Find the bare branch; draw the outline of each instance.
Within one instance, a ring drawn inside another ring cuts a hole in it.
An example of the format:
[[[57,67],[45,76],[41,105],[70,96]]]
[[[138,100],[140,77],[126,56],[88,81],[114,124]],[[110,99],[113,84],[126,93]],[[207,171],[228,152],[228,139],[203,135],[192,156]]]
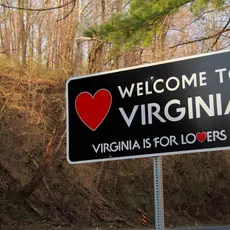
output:
[[[5,7],[3,8],[13,9],[27,11],[47,11],[57,9],[59,9],[71,4],[72,2],[73,4],[73,0],[71,1],[70,1],[62,5],[54,7],[44,8],[39,9],[33,8],[27,8],[14,6],[3,4],[5,3],[0,3],[0,6]]]
[[[77,41],[80,40],[86,41],[95,40],[97,40],[89,37],[78,37],[74,39]]]
[[[220,11],[224,9],[225,10],[230,7],[230,6],[226,6],[222,7],[206,11],[205,11],[199,15],[193,20],[188,23],[189,24],[184,25],[181,29],[182,30],[191,25],[202,18],[203,18],[204,15],[207,14],[217,11]]]
[[[92,1],[93,0],[89,0],[83,7],[80,12],[81,15],[84,11]]]
[[[8,52],[7,48],[6,50],[2,51],[0,51],[0,54],[4,54]]]
[[[223,28],[219,33],[219,34],[216,39],[211,48],[212,48],[216,45],[222,34],[223,34],[230,23],[230,17],[228,21],[226,24]]]
[[[56,22],[60,21],[65,19],[72,13],[76,6],[76,0],[73,0],[73,5],[71,9],[63,18],[56,20]]]
[[[169,47],[170,49],[178,47],[183,45],[190,44],[197,42],[198,42],[211,39],[212,38],[216,38],[214,37],[220,36],[224,33],[228,31],[230,31],[230,28],[227,29],[223,30],[222,30],[219,32],[213,35],[208,36],[206,37],[202,37],[194,40],[188,41],[174,45],[174,46]]]

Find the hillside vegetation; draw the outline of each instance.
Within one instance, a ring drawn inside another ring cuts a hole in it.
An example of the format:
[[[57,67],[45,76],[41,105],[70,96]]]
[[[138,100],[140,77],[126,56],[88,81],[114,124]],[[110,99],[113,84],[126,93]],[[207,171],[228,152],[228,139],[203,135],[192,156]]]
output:
[[[65,158],[65,78],[54,78],[47,73],[27,72],[18,66],[9,63],[7,59],[2,59],[0,63],[0,211],[0,226],[4,229],[19,229],[20,225],[24,229],[51,229],[58,226],[62,229],[71,229],[71,225],[76,229],[89,229],[100,227],[107,229],[111,226],[129,228],[141,225],[140,209],[147,213],[147,226],[153,225],[154,211],[152,159],[140,159],[77,165],[69,165]],[[206,225],[225,225],[230,224],[230,156],[228,150],[223,152],[201,153],[163,157],[164,174],[165,217],[167,226]]]

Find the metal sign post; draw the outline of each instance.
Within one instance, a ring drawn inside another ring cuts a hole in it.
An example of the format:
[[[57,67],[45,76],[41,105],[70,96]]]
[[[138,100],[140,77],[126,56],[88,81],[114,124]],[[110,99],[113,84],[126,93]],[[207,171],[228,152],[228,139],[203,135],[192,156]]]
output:
[[[154,188],[155,206],[155,225],[156,225],[155,229],[158,230],[165,230],[164,215],[164,207],[163,188],[163,172],[162,161],[162,157],[154,157],[153,160],[154,181]]]

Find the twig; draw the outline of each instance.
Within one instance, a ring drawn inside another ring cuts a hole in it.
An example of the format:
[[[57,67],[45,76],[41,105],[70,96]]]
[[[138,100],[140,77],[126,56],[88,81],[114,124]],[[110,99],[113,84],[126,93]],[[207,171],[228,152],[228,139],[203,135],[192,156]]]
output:
[[[82,8],[80,12],[81,15],[84,11],[92,1],[93,0],[89,0]]]
[[[90,37],[78,37],[74,39],[76,40],[74,41],[82,40],[87,41],[90,40],[88,41],[94,40],[98,40]]]
[[[180,29],[182,30],[194,23],[204,16],[206,14],[208,14],[218,10],[222,10],[225,9],[225,10],[230,7],[230,6],[223,6],[225,7],[221,7],[219,8],[206,11],[205,11],[199,15],[195,19],[191,21],[187,24]]]
[[[51,158],[51,153],[53,148],[54,142],[53,144],[53,139],[56,132],[56,127],[55,127],[50,137],[50,139],[45,152],[45,156],[48,158]]]
[[[1,109],[0,113],[2,113],[6,106],[12,94],[12,92],[7,98],[5,102],[5,103]]]
[[[27,206],[28,205],[30,209],[41,217],[44,215],[31,203],[27,200],[26,201]]]
[[[50,196],[51,196],[58,208],[63,212],[58,203],[56,199],[50,189],[46,181],[45,177],[43,177],[42,181],[43,179],[43,183]]]
[[[228,21],[226,24],[223,28],[219,33],[219,34],[216,39],[211,48],[213,48],[217,43],[221,35],[223,34],[230,23],[230,17]]]
[[[203,37],[193,40],[177,44],[168,48],[172,49],[183,45],[184,45],[193,43],[202,41],[207,40],[208,40],[215,37],[220,35],[226,32],[230,31],[230,28],[227,29],[226,28],[223,32],[222,30],[219,32],[213,35],[211,35],[207,37]]]
[[[3,54],[8,52],[7,48],[6,50],[0,52],[1,53]]]
[[[54,196],[48,185],[46,180],[44,176],[43,179],[43,183],[46,189],[53,200],[56,206],[63,215],[67,217],[70,221],[76,221],[76,220],[71,214],[66,212],[63,210]]]
[[[61,145],[63,141],[66,134],[66,130],[65,130],[61,137],[57,147],[55,150],[55,154],[57,154],[61,147]],[[56,155],[55,158],[56,160]]]
[[[27,11],[47,11],[57,9],[59,9],[71,4],[74,1],[69,1],[71,2],[68,2],[62,5],[55,7],[43,8],[39,9],[33,8],[28,8],[15,6],[7,5],[3,3],[0,3],[0,6],[5,7],[3,8],[13,9]]]
[[[76,0],[71,1],[73,2],[73,5],[71,9],[65,16],[60,19],[56,20],[56,22],[58,22],[65,19],[72,13],[76,6]]]

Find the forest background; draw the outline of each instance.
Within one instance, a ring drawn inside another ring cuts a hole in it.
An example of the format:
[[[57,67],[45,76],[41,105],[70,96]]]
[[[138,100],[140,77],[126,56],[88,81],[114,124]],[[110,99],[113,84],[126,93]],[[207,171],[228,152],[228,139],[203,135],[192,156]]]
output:
[[[147,213],[147,226],[152,226],[154,215],[152,159],[141,159],[98,163],[74,166],[67,163],[65,155],[65,81],[71,76],[77,76],[149,63],[230,48],[230,2],[221,0],[93,0],[1,0],[0,5],[0,214],[0,223],[4,229],[12,227],[33,229],[41,226],[50,229],[54,226],[70,229],[72,225],[80,229],[93,228],[99,226],[107,228],[113,226],[130,228],[142,225],[141,212]],[[230,225],[230,157],[228,151],[218,152],[164,157],[165,217],[167,226],[206,225]]]

